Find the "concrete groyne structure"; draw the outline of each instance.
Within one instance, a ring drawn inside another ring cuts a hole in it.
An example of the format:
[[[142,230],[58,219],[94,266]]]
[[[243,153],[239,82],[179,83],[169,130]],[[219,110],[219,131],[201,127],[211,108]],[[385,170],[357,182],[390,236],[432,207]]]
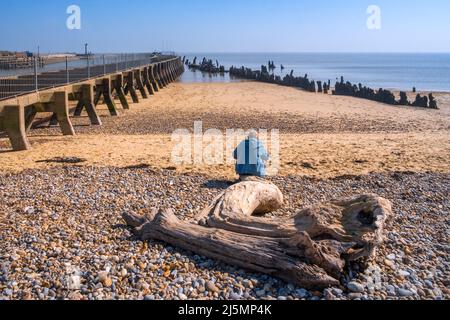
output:
[[[64,135],[76,135],[70,118],[80,116],[84,109],[87,113],[92,125],[102,125],[101,120],[97,113],[96,108],[101,99],[107,106],[111,116],[116,116],[120,113],[115,96],[123,109],[131,108],[126,95],[131,97],[132,103],[139,103],[138,91],[145,100],[179,78],[184,71],[184,66],[180,57],[174,56],[157,56],[150,59],[143,59],[136,63],[131,63],[121,70],[116,66],[102,65],[89,68],[87,78],[84,69],[73,70],[70,83],[65,82],[65,71],[50,72],[39,75],[39,81],[35,81],[35,90],[30,91],[30,83],[33,83],[32,78],[37,76],[24,76],[8,79],[8,92],[17,93],[14,97],[0,97],[0,132],[6,132],[14,151],[31,149],[27,135],[38,113],[53,113],[51,121],[58,123]],[[76,101],[76,106],[71,116],[68,101]],[[73,75],[79,74],[78,79]],[[55,84],[55,79],[60,79]]]

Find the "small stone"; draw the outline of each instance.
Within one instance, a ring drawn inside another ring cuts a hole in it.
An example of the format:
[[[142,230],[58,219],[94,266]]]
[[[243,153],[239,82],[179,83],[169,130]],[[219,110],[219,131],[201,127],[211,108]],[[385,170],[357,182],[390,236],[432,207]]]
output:
[[[33,207],[29,206],[28,206],[24,208],[23,211],[24,213],[29,214],[30,214],[30,215],[35,213],[35,209]]]
[[[385,259],[384,262],[385,265],[391,269],[395,269],[395,265],[394,264],[391,260]]]
[[[100,271],[97,276],[98,280],[101,282],[105,281],[108,277],[108,272],[106,271]]]
[[[337,288],[333,288],[331,289],[333,294],[337,296],[341,296],[343,293],[343,291],[341,289]]]
[[[188,298],[185,294],[181,293],[179,293],[178,296],[181,300],[187,300]]]
[[[206,284],[206,288],[207,290],[212,292],[214,293],[218,293],[220,292],[220,288],[219,290],[216,285],[211,281],[207,281]]]
[[[426,296],[426,294],[422,289],[418,289],[417,292],[418,295],[422,297]]]
[[[288,298],[284,296],[279,296],[278,295],[277,300],[281,301],[285,301],[289,299]]]
[[[80,276],[76,275],[72,275],[68,277],[67,282],[67,286],[69,290],[80,290],[81,284],[81,280]]]
[[[393,296],[394,294],[395,296],[395,291],[396,291],[394,286],[392,285],[388,285],[387,284],[386,289],[389,295]]]
[[[229,298],[232,300],[241,300],[242,298],[242,296],[234,292],[231,293]]]
[[[184,278],[181,276],[177,278],[174,280],[175,285],[177,283],[183,283],[184,282]]]
[[[406,289],[399,288],[397,291],[398,295],[402,297],[410,297],[414,295],[415,294],[411,291]]]
[[[323,292],[319,291],[313,291],[312,290],[311,295],[318,297],[322,297],[323,296]]]
[[[409,277],[411,275],[410,272],[408,272],[403,270],[399,270],[398,273],[400,276],[405,277]]]
[[[138,265],[140,268],[140,269],[144,270],[147,266],[145,263],[141,262],[139,262]]]
[[[83,295],[80,292],[77,291],[69,293],[68,298],[73,301],[79,301],[83,299]]]
[[[440,288],[436,288],[433,290],[433,294],[434,293],[436,297],[441,298],[442,298],[442,294],[443,294],[442,290],[438,289]]]
[[[252,289],[254,288],[253,283],[249,280],[245,280],[244,279],[243,284],[246,288]]]
[[[433,291],[429,289],[425,289],[424,292],[425,292],[427,297],[429,297],[434,298],[435,296],[435,295]]]
[[[258,297],[263,297],[266,293],[266,291],[262,289],[263,290],[259,290],[255,292]]]
[[[108,277],[109,278],[106,278],[103,282],[102,280],[102,284],[106,287],[111,287],[113,283],[112,279]]]
[[[348,298],[352,300],[361,299],[362,295],[362,293],[357,293],[353,292],[355,293],[350,293],[348,296]]]
[[[396,255],[394,254],[389,254],[386,258],[389,260],[393,261],[396,260]]]
[[[424,282],[427,287],[431,289],[435,288],[434,287],[433,283],[429,280],[425,280]]]
[[[97,277],[99,282],[105,287],[111,287],[113,283],[112,279],[109,276],[109,272],[107,271],[102,271],[100,272],[99,272]]]
[[[351,291],[355,293],[359,293],[364,292],[365,289],[363,285],[357,282],[353,281],[349,283],[348,282],[347,288]]]
[[[30,292],[24,292],[22,296],[22,300],[30,300],[31,298],[32,297]]]
[[[326,300],[334,300],[337,298],[334,295],[332,290],[330,289],[326,289],[324,292],[324,296]]]
[[[299,289],[295,291],[295,293],[298,297],[302,299],[303,298],[307,297],[308,295],[308,291],[304,289]]]
[[[260,281],[258,279],[252,278],[251,281],[254,287],[257,287],[258,286]]]

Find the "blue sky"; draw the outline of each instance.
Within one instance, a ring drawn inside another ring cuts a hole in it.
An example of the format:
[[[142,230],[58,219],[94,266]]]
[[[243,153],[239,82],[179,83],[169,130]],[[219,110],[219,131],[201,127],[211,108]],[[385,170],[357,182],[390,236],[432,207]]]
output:
[[[125,1],[111,0],[2,0],[0,16],[0,49],[35,51],[39,44],[42,52],[82,51],[84,42],[88,42],[93,52],[144,52],[156,50],[173,50],[179,52],[450,52],[450,1],[446,0],[305,0],[129,0]],[[81,9],[81,30],[67,30],[66,23],[68,16],[66,10],[69,5],[78,5]],[[366,26],[368,5],[378,5],[381,9],[381,30],[369,30]]]

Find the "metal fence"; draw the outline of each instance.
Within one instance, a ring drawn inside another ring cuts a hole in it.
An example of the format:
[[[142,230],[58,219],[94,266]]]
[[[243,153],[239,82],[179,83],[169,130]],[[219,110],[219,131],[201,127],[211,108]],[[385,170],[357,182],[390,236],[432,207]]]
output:
[[[166,59],[167,55],[145,53],[143,54],[121,54],[95,55],[87,57],[67,58],[64,61],[42,66],[35,57],[31,69],[14,71],[16,73],[0,78],[0,100],[6,99],[40,90],[47,89],[68,84],[82,81],[112,73],[123,71]]]

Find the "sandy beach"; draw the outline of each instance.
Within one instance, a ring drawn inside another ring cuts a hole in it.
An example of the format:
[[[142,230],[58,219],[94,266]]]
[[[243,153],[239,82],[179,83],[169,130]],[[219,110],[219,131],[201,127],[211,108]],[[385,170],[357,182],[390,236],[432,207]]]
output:
[[[437,97],[441,109],[436,111],[409,107],[395,107],[361,99],[309,93],[296,89],[251,82],[238,83],[192,84],[174,84],[159,94],[141,102],[115,118],[109,117],[106,107],[100,106],[104,126],[96,127],[89,126],[87,116],[73,120],[77,134],[74,138],[61,136],[58,128],[45,128],[31,131],[29,136],[34,150],[14,153],[7,151],[8,141],[1,138],[0,145],[5,150],[0,153],[0,171],[20,171],[29,168],[45,168],[55,165],[44,161],[58,157],[78,157],[87,160],[81,165],[110,166],[124,167],[143,164],[156,168],[172,167],[171,154],[174,144],[170,136],[175,130],[183,128],[193,130],[194,121],[202,120],[204,131],[213,128],[223,132],[227,129],[278,129],[280,133],[281,162],[280,175],[297,174],[318,177],[333,177],[350,174],[358,175],[373,172],[406,171],[422,172],[426,171],[449,172],[450,166],[447,160],[450,149],[449,129],[450,125],[450,94],[438,93]],[[185,165],[177,167],[178,173],[193,172],[229,178],[234,177],[234,166]]]
[[[0,287],[5,298],[34,299],[277,299],[449,299],[448,267],[447,218],[449,210],[450,93],[435,93],[441,110],[391,106],[360,99],[310,93],[291,88],[253,82],[234,83],[175,83],[114,118],[109,116],[106,107],[100,105],[103,127],[89,126],[86,114],[73,120],[77,136],[63,137],[58,128],[41,127],[30,132],[32,151],[10,152],[7,137],[0,136],[0,214],[2,274],[10,277]],[[392,201],[395,214],[388,226],[388,239],[368,269],[344,280],[357,283],[350,289],[344,286],[320,291],[308,291],[265,275],[249,273],[240,269],[153,241],[146,243],[133,240],[130,230],[123,226],[122,211],[145,212],[149,207],[171,207],[181,219],[189,220],[221,191],[236,180],[233,165],[174,165],[171,160],[173,130],[183,128],[192,129],[195,121],[203,120],[203,129],[278,129],[280,133],[280,169],[277,175],[267,178],[281,188],[286,197],[285,207],[273,215],[292,214],[302,207],[337,197],[366,193],[376,193]],[[80,290],[72,290],[63,283],[75,267],[82,279]],[[83,160],[78,163],[57,163],[56,158]]]

